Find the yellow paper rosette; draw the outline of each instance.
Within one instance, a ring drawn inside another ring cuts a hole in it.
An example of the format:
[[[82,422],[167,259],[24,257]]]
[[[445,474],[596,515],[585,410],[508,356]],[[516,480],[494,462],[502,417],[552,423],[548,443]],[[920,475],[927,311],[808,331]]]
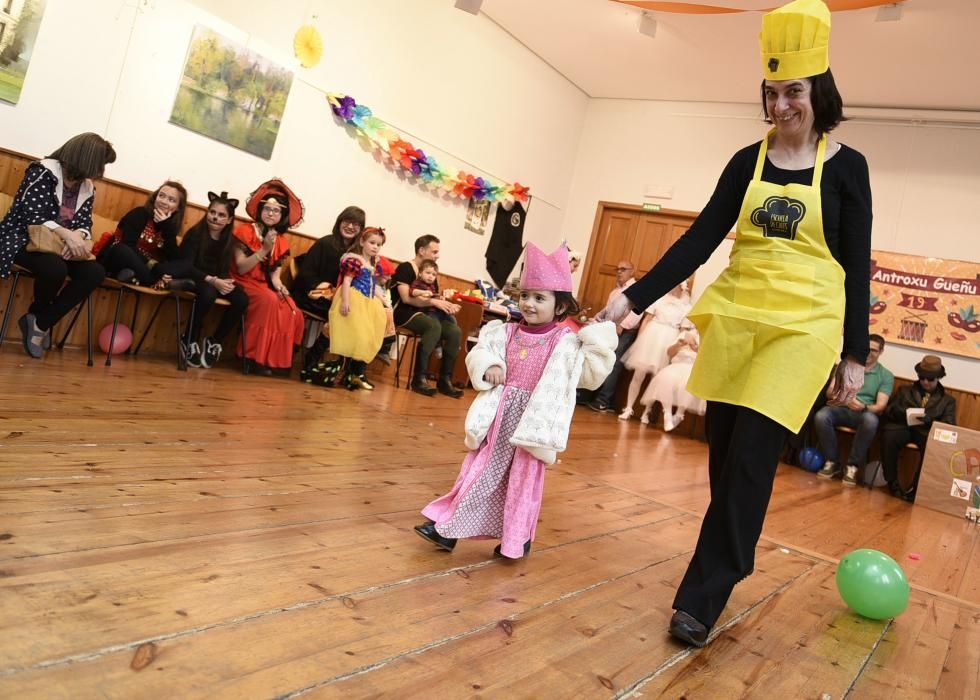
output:
[[[294,51],[302,66],[306,68],[311,68],[318,64],[323,54],[323,43],[321,35],[315,27],[308,25],[303,25],[296,33],[294,39]]]

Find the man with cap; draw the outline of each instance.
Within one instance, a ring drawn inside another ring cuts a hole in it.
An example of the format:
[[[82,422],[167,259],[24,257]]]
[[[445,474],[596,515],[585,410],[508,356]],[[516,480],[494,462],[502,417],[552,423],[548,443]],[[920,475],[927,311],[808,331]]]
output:
[[[921,460],[910,489],[904,491],[898,481],[898,461],[901,448],[909,442],[916,444],[922,455],[933,422],[938,421],[949,424],[956,424],[956,398],[947,393],[939,380],[946,374],[940,358],[934,355],[926,355],[914,368],[918,378],[916,382],[901,387],[890,400],[883,414],[881,445],[881,458],[884,475],[892,495],[910,501],[914,501],[921,465]]]
[[[735,225],[736,237],[728,267],[704,292],[689,314],[701,334],[701,343],[688,385],[689,392],[707,401],[706,425],[711,498],[693,557],[674,600],[669,632],[689,645],[704,646],[735,585],[753,572],[755,549],[763,524],[786,435],[799,431],[836,360],[843,341],[830,404],[847,405],[861,388],[867,359],[871,200],[867,162],[860,153],[827,137],[843,118],[843,104],[829,67],[830,10],[819,0],[797,0],[764,16],[760,37],[762,77],[761,98],[766,121],[774,125],[766,138],[737,152],[727,165],[709,202],[692,226],[648,273],[599,315],[616,321],[632,308],[643,309],[691,275],[707,259]]]

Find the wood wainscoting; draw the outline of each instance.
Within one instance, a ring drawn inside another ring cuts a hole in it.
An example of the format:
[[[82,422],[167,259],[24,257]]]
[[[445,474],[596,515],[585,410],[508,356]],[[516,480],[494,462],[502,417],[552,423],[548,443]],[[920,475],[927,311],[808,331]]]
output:
[[[114,229],[116,223],[130,210],[144,204],[151,191],[122,182],[106,178],[98,181],[93,220],[93,238],[97,239],[105,231]],[[172,353],[175,346],[176,334],[176,322],[173,304],[166,304],[146,339],[141,352]],[[6,149],[0,148],[0,192],[12,197],[16,194],[28,165],[37,158]],[[20,343],[20,333],[15,320],[25,313],[31,302],[33,292],[31,279],[25,276],[18,286],[6,340]],[[94,334],[112,322],[117,296],[115,291],[97,289],[92,296],[94,307]],[[151,316],[155,304],[141,303],[134,325],[132,319],[135,301],[133,295],[127,295],[120,318],[121,323],[134,326],[134,335],[142,333]],[[319,237],[298,231],[290,231],[286,234],[292,256],[298,256],[308,251]],[[188,201],[184,225],[185,232],[205,215],[208,206]],[[474,286],[473,281],[440,273],[440,288],[466,290]],[[67,339],[66,346],[84,347],[86,341],[86,328],[82,316]],[[11,283],[9,278],[0,282],[0,314],[5,309]],[[205,322],[204,333],[210,332],[217,323],[219,315],[216,311]],[[71,318],[70,314],[55,331],[55,338],[60,339],[62,326]],[[247,193],[234,193],[242,199],[239,210],[244,212],[244,203]],[[228,340],[237,343],[237,334]],[[239,215],[238,220],[249,221]],[[399,252],[405,257],[406,249]]]

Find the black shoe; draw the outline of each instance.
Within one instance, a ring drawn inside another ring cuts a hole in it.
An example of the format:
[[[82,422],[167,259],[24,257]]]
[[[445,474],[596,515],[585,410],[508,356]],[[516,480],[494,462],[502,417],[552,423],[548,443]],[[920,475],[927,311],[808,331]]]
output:
[[[698,621],[692,616],[685,612],[680,610],[676,610],[671,618],[669,630],[670,634],[676,638],[686,643],[700,648],[706,645],[709,631],[707,627]]]
[[[428,397],[434,396],[437,390],[430,386],[424,377],[420,377],[413,380],[410,387],[412,391]]]
[[[449,377],[441,377],[438,382],[437,385],[438,392],[451,397],[451,398],[458,399],[463,396],[464,391],[456,387],[455,387]]]
[[[890,494],[895,497],[904,499],[905,492],[900,486],[897,482],[890,482],[887,484],[887,488]]]
[[[457,543],[457,539],[444,537],[436,531],[434,523],[429,522],[414,527],[415,532],[420,536],[444,550],[451,552]]]
[[[255,374],[261,376],[272,376],[273,373],[271,368],[261,364],[253,360],[250,360],[250,364],[251,368],[250,373]]]
[[[180,278],[171,280],[166,287],[171,291],[194,291],[196,287],[195,283],[192,279]]]
[[[587,404],[588,408],[594,411],[599,412],[606,412],[610,410],[610,406],[603,402],[597,400],[593,400]]]
[[[137,284],[137,276],[134,270],[128,268],[124,268],[115,275],[116,280],[122,283],[133,284]]]
[[[511,559],[502,554],[501,545],[497,545],[492,553],[495,558],[504,558]],[[524,551],[523,556],[526,557],[529,555],[531,548],[531,542],[530,540],[524,543]]]
[[[182,340],[181,343],[182,351],[187,365],[191,367],[198,368],[204,366],[202,363],[202,355],[199,344],[195,342],[188,344]]]
[[[914,503],[916,496],[916,488],[914,487],[908,490],[901,493],[900,497],[907,502]]]
[[[221,344],[216,342],[210,337],[206,337],[203,342],[204,345],[200,360],[201,366],[205,368],[213,368],[219,359],[223,348]]]

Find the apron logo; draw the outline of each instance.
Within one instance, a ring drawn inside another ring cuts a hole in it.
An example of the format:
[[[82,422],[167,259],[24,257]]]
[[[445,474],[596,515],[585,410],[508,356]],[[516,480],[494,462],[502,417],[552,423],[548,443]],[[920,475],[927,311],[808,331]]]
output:
[[[806,211],[804,204],[798,200],[785,197],[772,196],[766,199],[762,207],[756,209],[752,212],[751,219],[752,224],[761,228],[765,238],[782,238],[795,241],[796,232],[800,221],[804,218]]]

